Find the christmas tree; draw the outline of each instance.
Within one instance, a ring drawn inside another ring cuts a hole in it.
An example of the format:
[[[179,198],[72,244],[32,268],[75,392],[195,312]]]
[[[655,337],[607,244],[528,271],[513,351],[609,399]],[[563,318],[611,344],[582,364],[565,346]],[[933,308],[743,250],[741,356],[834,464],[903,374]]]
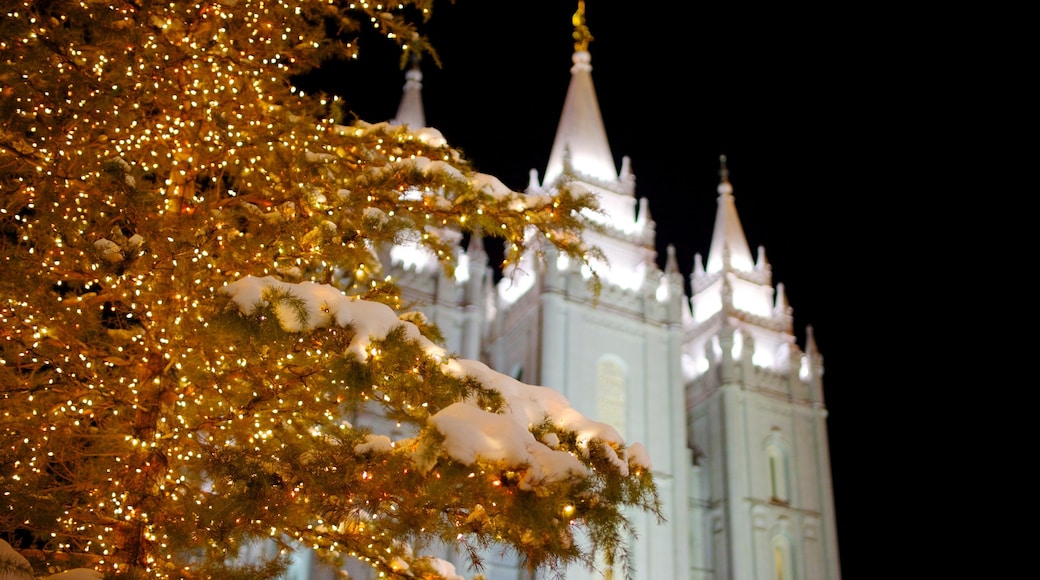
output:
[[[112,578],[272,578],[283,572],[293,550],[310,549],[333,565],[355,557],[387,577],[439,578],[445,568],[424,549],[445,544],[469,555],[477,570],[486,547],[501,545],[516,551],[529,569],[624,559],[630,508],[660,513],[645,449],[622,440],[611,427],[583,418],[553,391],[507,378],[475,361],[461,360],[439,346],[437,330],[406,308],[378,256],[389,244],[413,242],[437,257],[450,274],[460,234],[501,237],[507,267],[526,254],[558,253],[587,263],[596,251],[582,242],[583,212],[596,210],[590,193],[565,188],[551,196],[526,196],[480,174],[434,130],[345,120],[351,107],[334,96],[301,92],[293,82],[325,62],[363,57],[365,41],[397,42],[403,55],[437,56],[418,30],[433,11],[429,0],[384,5],[333,1],[223,0],[196,3],[107,0],[21,0],[0,14],[0,244],[3,250],[0,292],[0,538],[41,575],[74,568],[92,569]]]

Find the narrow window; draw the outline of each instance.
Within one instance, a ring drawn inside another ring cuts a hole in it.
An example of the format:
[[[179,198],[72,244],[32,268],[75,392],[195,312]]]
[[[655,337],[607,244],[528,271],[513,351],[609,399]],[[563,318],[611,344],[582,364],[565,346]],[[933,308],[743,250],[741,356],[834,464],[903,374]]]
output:
[[[600,359],[597,365],[596,381],[597,397],[597,419],[612,426],[622,435],[625,435],[626,402],[625,398],[626,382],[626,372],[622,362],[615,357],[609,356]]]
[[[778,487],[776,457],[772,454],[770,454],[769,459],[769,464],[771,488],[771,497],[776,498],[781,498]]]
[[[766,452],[768,463],[769,489],[771,501],[787,503],[790,499],[789,495],[787,458],[785,453],[780,445],[776,443],[772,443],[767,447]]]

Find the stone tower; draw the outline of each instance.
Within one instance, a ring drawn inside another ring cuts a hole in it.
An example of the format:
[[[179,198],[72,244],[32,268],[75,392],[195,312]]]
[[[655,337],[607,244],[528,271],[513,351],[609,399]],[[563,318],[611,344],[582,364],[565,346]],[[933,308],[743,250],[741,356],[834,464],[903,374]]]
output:
[[[793,315],[781,284],[775,285],[762,247],[752,256],[738,216],[733,189],[722,156],[715,227],[706,262],[698,253],[690,279],[691,295],[686,294],[672,245],[661,269],[657,264],[655,225],[646,198],[638,197],[629,159],[622,156],[619,170],[606,136],[594,85],[583,3],[578,3],[570,81],[548,163],[541,177],[532,169],[526,193],[537,196],[567,183],[595,193],[605,214],[594,216],[604,227],[586,238],[603,251],[604,261],[593,264],[604,285],[597,296],[588,284],[589,272],[554,256],[543,263],[521,260],[496,279],[481,239],[459,240],[457,275],[448,278],[434,259],[403,246],[392,249],[385,258],[405,297],[441,329],[448,349],[529,383],[559,389],[583,415],[614,425],[627,441],[643,443],[650,453],[667,521],[662,524],[644,514],[632,514],[640,536],[631,540],[635,579],[758,580],[840,580],[840,574],[822,385],[823,364],[809,327],[804,350],[795,343]],[[421,70],[413,62],[394,123],[425,127]],[[527,580],[528,574],[495,552],[485,573],[488,580]],[[625,578],[625,570],[567,570],[568,580]],[[464,561],[445,552],[467,578]]]

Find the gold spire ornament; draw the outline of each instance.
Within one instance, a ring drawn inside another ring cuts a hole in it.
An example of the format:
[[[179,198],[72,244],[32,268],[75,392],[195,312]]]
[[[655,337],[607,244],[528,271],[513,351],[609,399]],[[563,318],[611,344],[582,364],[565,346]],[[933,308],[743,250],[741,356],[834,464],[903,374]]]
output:
[[[572,22],[575,27],[573,34],[575,41],[574,47],[576,51],[587,51],[588,44],[594,39],[585,23],[585,4],[584,0],[579,0],[577,10],[572,17]]]

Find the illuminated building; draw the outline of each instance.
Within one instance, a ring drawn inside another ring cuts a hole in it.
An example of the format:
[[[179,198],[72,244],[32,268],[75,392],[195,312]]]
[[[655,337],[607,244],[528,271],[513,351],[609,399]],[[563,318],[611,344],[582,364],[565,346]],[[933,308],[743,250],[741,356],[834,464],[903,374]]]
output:
[[[540,175],[533,169],[526,193],[540,196],[567,180],[596,193],[604,215],[589,215],[606,229],[586,234],[589,244],[602,249],[605,261],[594,261],[603,284],[598,296],[589,285],[589,273],[560,258],[538,263],[532,258],[507,267],[497,282],[481,239],[459,242],[457,276],[448,278],[434,258],[403,246],[394,247],[385,257],[408,302],[414,303],[442,330],[448,349],[529,383],[557,388],[581,413],[612,425],[629,441],[643,442],[650,452],[667,522],[660,524],[649,514],[633,514],[639,536],[631,541],[636,579],[838,580],[840,576],[822,377],[823,363],[809,327],[805,346],[796,344],[793,315],[781,283],[774,286],[764,248],[751,252],[738,215],[735,195],[722,157],[714,233],[705,257],[697,254],[687,293],[671,246],[663,270],[657,265],[656,232],[646,198],[638,198],[628,157],[616,168],[593,83],[587,33],[577,21],[570,82],[547,167]],[[421,71],[415,66],[409,72],[395,123],[424,128]],[[488,580],[527,579],[515,562],[490,551],[486,573]],[[569,569],[566,579],[624,578],[624,571]],[[447,554],[461,573],[469,577],[464,558]]]

